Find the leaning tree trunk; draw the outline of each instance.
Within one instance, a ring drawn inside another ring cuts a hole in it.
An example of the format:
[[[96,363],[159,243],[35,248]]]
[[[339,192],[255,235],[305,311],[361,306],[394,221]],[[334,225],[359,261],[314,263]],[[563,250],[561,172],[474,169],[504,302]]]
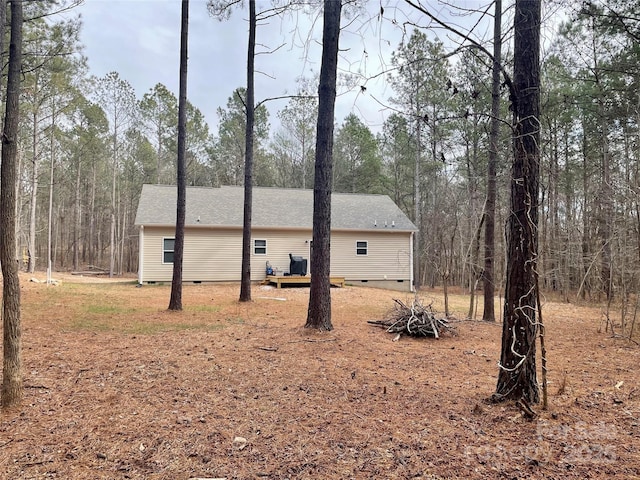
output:
[[[514,153],[511,187],[511,205],[507,228],[508,240],[507,269],[500,367],[496,391],[492,398],[496,401],[511,399],[536,403],[540,400],[536,376],[536,337],[537,333],[536,312],[536,282],[539,172],[540,152],[539,148],[540,130],[539,120],[540,76],[539,57],[541,0],[517,0],[515,6],[514,33],[514,76],[512,93],[514,117],[513,149]]]
[[[20,287],[16,257],[16,231],[15,227],[16,207],[15,187],[18,177],[17,167],[18,147],[20,83],[22,58],[22,27],[23,21],[22,0],[12,0],[11,5],[11,33],[9,51],[9,64],[6,94],[6,104],[2,145],[0,175],[0,261],[3,278],[2,311],[3,325],[3,379],[1,397],[2,408],[8,408],[19,404],[22,398],[21,325],[20,296]]]
[[[320,77],[314,184],[313,245],[311,257],[312,273],[307,321],[305,327],[328,331],[333,329],[331,318],[330,273],[330,239],[332,174],[333,160],[332,158],[338,53],[342,0],[325,0],[324,6],[323,47]]]

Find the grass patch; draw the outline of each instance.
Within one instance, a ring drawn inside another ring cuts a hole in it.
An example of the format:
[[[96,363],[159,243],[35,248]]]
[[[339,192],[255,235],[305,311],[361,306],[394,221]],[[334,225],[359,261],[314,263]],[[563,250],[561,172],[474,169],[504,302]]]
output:
[[[216,313],[220,311],[222,307],[215,305],[189,305],[183,309],[188,312],[205,313]]]
[[[71,327],[75,330],[85,330],[100,333],[117,333],[129,335],[153,335],[168,332],[191,331],[214,331],[223,329],[224,325],[199,324],[177,323],[169,324],[147,323],[139,322],[122,326],[96,321],[76,321]]]
[[[87,313],[91,314],[102,315],[110,315],[129,314],[134,313],[142,311],[141,310],[131,307],[120,305],[89,305],[86,309]]]
[[[72,321],[70,326],[72,330],[85,330],[93,332],[108,332],[113,330],[113,325],[111,325],[107,322],[96,319],[83,318],[81,319],[76,319]]]
[[[220,307],[213,305],[193,305],[186,307],[182,313],[168,314],[167,310],[149,306],[136,306],[123,300],[123,304],[109,303],[100,303],[106,300],[112,302],[113,298],[97,295],[92,295],[84,298],[82,308],[68,309],[67,314],[67,325],[73,330],[81,330],[102,333],[113,333],[143,335],[152,335],[167,332],[192,331],[213,331],[220,330],[231,324],[241,324],[244,320],[233,318],[221,321],[210,318],[212,314],[220,311]]]
[[[225,325],[220,324],[202,323],[174,323],[170,324],[150,323],[144,323],[140,322],[126,326],[122,333],[144,335],[152,335],[167,332],[194,331],[202,331],[209,332],[221,330],[225,328]]]
[[[231,324],[242,324],[245,320],[238,318],[226,318],[222,323],[211,319],[210,314],[219,312],[221,308],[215,305],[189,305],[178,316],[172,315],[165,315],[167,310],[146,306],[141,307],[128,304],[123,300],[123,304],[105,303],[98,302],[108,300],[114,301],[114,299],[103,295],[93,295],[85,299],[84,308],[72,314],[70,325],[73,330],[81,330],[104,333],[106,332],[130,335],[151,335],[168,332],[193,331],[200,331],[207,332],[220,330]],[[189,316],[184,318],[185,312]]]
[[[89,284],[91,283],[64,283],[55,287],[38,284],[29,284],[25,297],[25,316],[32,318],[40,318],[48,322],[55,328],[66,330],[107,334],[140,335],[152,335],[170,332],[195,331],[210,332],[245,324],[246,316],[240,314],[236,303],[229,300],[226,295],[230,287],[220,286],[197,287],[185,289],[183,296],[184,311],[180,312],[169,312],[166,308],[169,301],[168,286],[155,285],[143,288],[136,288],[136,281],[128,282]]]
[[[193,322],[174,322],[170,323],[154,321],[132,321],[128,320],[125,324],[123,321],[106,318],[79,318],[72,321],[70,325],[71,330],[81,330],[99,333],[111,333],[143,335],[151,335],[168,332],[193,331],[201,331],[210,332],[224,329],[227,325],[219,323]]]
[[[241,317],[235,316],[231,317],[227,317],[225,320],[230,324],[235,325],[242,325],[245,323],[245,319]]]
[[[126,282],[100,283],[91,284],[75,283],[63,283],[55,288],[86,293],[91,293],[107,291],[113,291],[125,289],[128,290],[135,287],[138,283],[136,281]]]

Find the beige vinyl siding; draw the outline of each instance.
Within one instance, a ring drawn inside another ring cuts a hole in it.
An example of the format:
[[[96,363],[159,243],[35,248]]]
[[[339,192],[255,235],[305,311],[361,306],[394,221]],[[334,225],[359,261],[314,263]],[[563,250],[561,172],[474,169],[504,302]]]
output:
[[[183,281],[239,281],[241,274],[242,234],[241,229],[226,229],[186,228],[185,233],[185,240],[183,266]],[[252,236],[251,276],[253,281],[263,280],[266,275],[266,261],[279,270],[287,271],[289,267],[289,253],[309,259],[309,242],[311,238],[311,231],[272,231],[255,229]],[[145,227],[143,256],[144,266],[142,282],[159,281],[172,281],[173,264],[162,264],[163,238],[173,238],[176,230],[168,228]],[[253,239],[267,240],[267,254],[254,255]]]
[[[183,281],[235,281],[240,279],[241,272],[242,238],[241,229],[216,229],[213,236],[211,230],[205,229],[192,229],[185,232],[185,243]]]
[[[263,280],[266,276],[266,261],[269,261],[273,268],[283,272],[289,270],[289,254],[300,256],[310,261],[310,243],[312,235],[311,231],[297,230],[283,230],[277,231],[262,229],[254,229],[252,233],[252,239],[267,239],[267,255],[255,255],[252,250],[251,268],[252,270],[252,280]],[[311,274],[308,270],[307,274]]]
[[[232,281],[239,280],[241,268],[241,231],[237,229],[217,229],[214,236],[212,230],[197,228],[185,230],[185,238],[183,264],[183,281]],[[144,269],[142,281],[172,281],[173,263],[162,264],[163,239],[175,237],[175,230],[171,228],[160,228],[146,227],[144,231]]]
[[[338,231],[331,234],[331,275],[345,277],[347,281],[405,280],[410,282],[410,232],[350,232]],[[188,282],[201,281],[239,281],[241,276],[242,232],[240,228],[186,228],[183,269],[183,280]],[[289,253],[308,259],[308,274],[312,273],[313,267],[310,263],[311,230],[272,230],[259,228],[252,231],[251,268],[253,282],[265,279],[267,261],[281,273],[289,270]],[[171,282],[173,264],[162,264],[163,238],[174,238],[175,229],[146,226],[144,230],[142,254],[143,267],[140,282]],[[253,239],[266,240],[266,254],[255,255],[253,248]],[[367,241],[367,255],[356,255],[356,241]]]
[[[411,234],[407,232],[392,233],[382,232],[333,232],[331,240],[331,274],[337,276],[343,276],[348,280],[410,280],[411,262],[410,242]],[[356,245],[358,241],[367,241],[367,255],[356,255]]]
[[[159,229],[151,227],[144,227],[144,247],[142,250],[142,260],[144,268],[142,278],[138,279],[142,282],[171,280],[172,276],[172,264],[162,264],[163,246],[163,238],[173,237],[175,233],[175,229]]]

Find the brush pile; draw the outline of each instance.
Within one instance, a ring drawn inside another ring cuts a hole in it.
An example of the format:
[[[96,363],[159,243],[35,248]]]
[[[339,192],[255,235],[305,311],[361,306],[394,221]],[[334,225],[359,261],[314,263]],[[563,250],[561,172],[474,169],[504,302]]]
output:
[[[456,328],[450,324],[446,318],[437,318],[431,304],[424,306],[421,302],[417,295],[410,306],[400,300],[394,299],[395,304],[393,309],[389,312],[384,320],[372,320],[367,323],[385,328],[388,333],[405,334],[417,337],[425,337],[440,338],[441,335],[446,334],[456,335]]]

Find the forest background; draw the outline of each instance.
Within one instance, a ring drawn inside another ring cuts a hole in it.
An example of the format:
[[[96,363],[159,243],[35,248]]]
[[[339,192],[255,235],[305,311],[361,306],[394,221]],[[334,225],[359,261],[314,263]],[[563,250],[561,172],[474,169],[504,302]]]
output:
[[[75,12],[77,1],[49,1],[25,3],[25,48],[18,194],[18,255],[27,271],[46,268],[50,258],[53,270],[77,270],[90,266],[107,269],[114,275],[137,271],[138,237],[134,219],[142,183],[175,184],[177,97],[161,82],[146,92],[138,92],[116,71],[100,77],[91,76],[81,42],[82,22]],[[640,106],[638,61],[640,32],[636,2],[619,0],[610,2],[547,3],[544,18],[547,34],[542,62],[539,269],[541,287],[567,298],[629,298],[637,289],[640,270],[639,139]],[[396,23],[400,39],[378,72],[365,73],[341,66],[340,91],[367,95],[367,80],[384,78],[387,95],[383,98],[369,97],[385,115],[384,123],[372,126],[358,108],[336,120],[333,190],[337,192],[387,194],[419,227],[419,285],[453,285],[473,289],[481,280],[480,231],[487,186],[491,100],[491,65],[486,57],[434,30],[425,16],[414,23],[399,23],[382,8],[368,21]],[[313,188],[317,77],[298,77],[295,96],[260,104],[256,110],[254,186],[287,188]],[[242,185],[245,141],[244,87],[239,86],[217,110],[217,129],[212,130],[196,104],[188,105],[187,183],[196,186]],[[507,217],[511,151],[510,111],[505,87],[498,157],[496,222],[500,233]],[[456,10],[462,24],[470,26],[474,39],[491,51],[492,35],[476,36],[490,20],[489,5]],[[504,236],[496,235],[495,283],[504,278]],[[295,18],[307,18],[300,25],[313,24],[321,9],[307,4],[295,10]],[[343,18],[343,32],[368,11],[354,3]],[[503,65],[511,65],[512,30],[504,29]],[[192,17],[211,15],[203,3],[194,3]],[[245,70],[244,61],[214,68]],[[511,4],[506,4],[504,25],[510,25]],[[261,29],[280,28],[269,22],[258,27],[258,42]],[[219,23],[209,17],[213,30]],[[307,32],[295,32],[308,39]]]

